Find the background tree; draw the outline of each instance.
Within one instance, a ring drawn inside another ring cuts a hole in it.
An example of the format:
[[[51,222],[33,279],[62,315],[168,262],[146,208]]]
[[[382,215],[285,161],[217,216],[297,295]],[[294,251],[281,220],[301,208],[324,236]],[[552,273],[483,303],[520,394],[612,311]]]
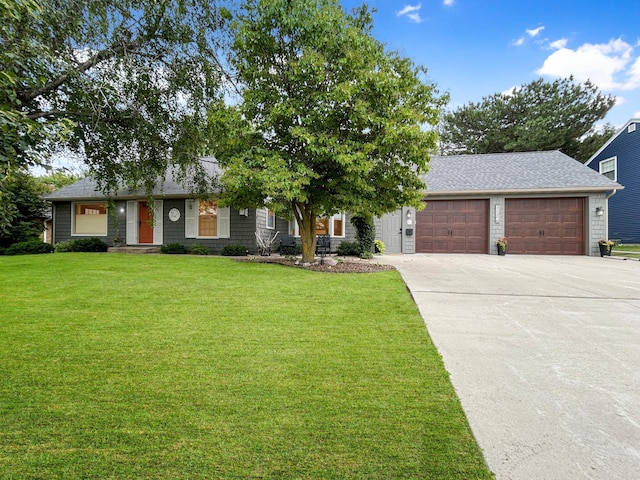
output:
[[[231,62],[235,70],[243,97],[238,104],[211,116],[211,148],[225,170],[222,180],[225,187],[224,200],[237,206],[267,205],[279,215],[295,218],[301,235],[304,262],[313,261],[316,238],[316,218],[342,212],[366,213],[379,215],[405,205],[421,206],[424,185],[418,176],[426,170],[430,152],[436,147],[436,133],[424,127],[436,124],[445,98],[439,97],[434,86],[423,81],[425,70],[393,52],[386,52],[383,45],[371,36],[372,17],[364,5],[349,15],[343,11],[338,0],[248,0],[235,26]]]
[[[224,39],[223,28],[228,13],[212,0],[0,0],[0,66],[0,186],[6,183],[10,174],[27,166],[45,163],[56,151],[68,149],[83,156],[104,191],[115,189],[118,183],[143,186],[150,190],[159,175],[163,175],[170,164],[196,165],[202,146],[199,128],[205,124],[206,112],[212,101],[221,95],[222,72],[217,54]]]
[[[606,124],[602,127],[593,129],[587,134],[581,140],[574,158],[584,163],[592,156],[608,141],[617,133],[617,129],[610,124]]]
[[[43,219],[45,218],[48,206],[40,197],[45,191],[44,186],[25,171],[14,173],[7,182],[5,194],[0,202],[0,212],[10,211],[12,222],[0,230],[0,248],[5,248],[15,243],[38,239],[43,230]]]
[[[549,82],[539,79],[515,89],[510,94],[496,93],[477,103],[472,102],[445,115],[441,124],[442,150],[447,154],[470,153],[476,154],[526,151],[559,150],[574,158],[587,154],[586,145],[582,145],[583,137],[592,130],[596,121],[603,119],[616,101],[612,95],[604,95],[589,81],[578,85],[570,77]]]
[[[52,171],[48,174],[34,177],[34,180],[40,185],[43,192],[45,193],[49,193],[75,183],[83,177],[82,175],[62,170],[58,170],[56,171]]]

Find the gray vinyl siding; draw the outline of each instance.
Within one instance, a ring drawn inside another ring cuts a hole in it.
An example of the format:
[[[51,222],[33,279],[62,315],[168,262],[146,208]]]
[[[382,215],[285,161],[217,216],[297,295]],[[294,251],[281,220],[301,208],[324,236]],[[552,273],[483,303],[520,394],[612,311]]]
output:
[[[223,248],[227,245],[244,245],[251,254],[257,251],[255,243],[255,233],[256,211],[251,209],[248,210],[248,216],[240,216],[238,209],[230,208],[230,238],[209,239],[191,238],[185,238],[185,203],[186,199],[171,199],[164,200],[163,213],[164,217],[163,219],[164,231],[163,244],[179,243],[188,247],[197,244],[205,246],[209,249],[212,254],[217,255],[221,254]],[[180,212],[180,218],[174,222],[169,219],[168,214],[172,208],[177,208]]]
[[[64,241],[73,240],[84,237],[72,235],[72,204],[76,202],[54,202],[54,223],[53,244]],[[126,202],[115,202],[115,216],[109,213],[107,221],[107,236],[97,235],[93,236],[111,245],[112,240],[117,231],[117,224],[119,224],[121,237],[124,236],[126,225],[124,213],[120,213],[120,209],[126,207]],[[89,201],[97,201],[93,199]]]

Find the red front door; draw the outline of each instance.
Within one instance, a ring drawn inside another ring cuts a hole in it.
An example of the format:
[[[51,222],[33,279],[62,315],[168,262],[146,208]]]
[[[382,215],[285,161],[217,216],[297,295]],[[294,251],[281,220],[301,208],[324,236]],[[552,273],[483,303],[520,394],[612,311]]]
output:
[[[139,209],[138,224],[139,228],[138,237],[138,242],[141,244],[153,244],[153,223],[152,214],[150,210],[147,205],[147,202],[139,202]]]

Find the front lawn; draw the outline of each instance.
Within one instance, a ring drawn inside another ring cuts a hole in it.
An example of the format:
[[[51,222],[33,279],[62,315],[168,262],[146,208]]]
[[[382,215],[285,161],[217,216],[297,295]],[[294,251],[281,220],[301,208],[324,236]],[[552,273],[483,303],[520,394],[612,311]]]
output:
[[[640,245],[633,244],[629,245],[618,245],[614,246],[611,252],[612,256],[621,256],[629,258],[636,258],[640,259]]]
[[[274,265],[234,262],[225,258],[202,257],[62,253],[0,258],[0,478],[223,479],[377,479],[405,478],[466,479],[490,478],[440,358],[397,271],[369,274],[325,274]]]

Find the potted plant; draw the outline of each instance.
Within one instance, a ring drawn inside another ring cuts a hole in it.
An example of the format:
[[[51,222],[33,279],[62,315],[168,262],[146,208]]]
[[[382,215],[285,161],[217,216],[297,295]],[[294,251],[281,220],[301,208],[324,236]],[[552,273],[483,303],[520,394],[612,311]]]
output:
[[[600,253],[601,257],[607,256],[611,256],[611,251],[613,247],[615,244],[615,242],[610,240],[606,240],[602,239],[604,240],[599,240],[598,244],[599,244]]]
[[[506,254],[507,244],[507,238],[505,237],[500,237],[497,242],[497,245],[498,255],[504,256]]]

